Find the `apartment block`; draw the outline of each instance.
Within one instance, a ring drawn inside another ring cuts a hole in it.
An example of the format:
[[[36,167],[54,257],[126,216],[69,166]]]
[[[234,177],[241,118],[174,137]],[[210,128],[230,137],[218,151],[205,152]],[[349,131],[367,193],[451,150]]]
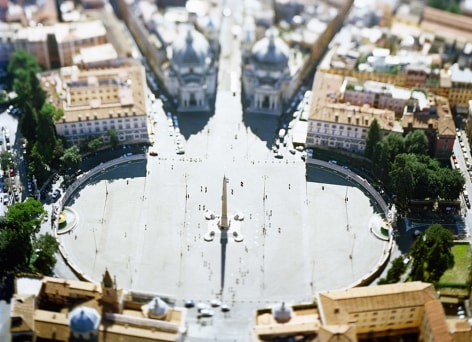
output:
[[[118,287],[106,270],[101,284],[46,277],[42,281],[41,287],[38,294],[24,295],[19,293],[12,299],[11,322],[11,329],[12,341],[38,340],[45,341],[121,341],[125,342],[152,341],[182,341],[186,330],[186,309],[172,306],[157,294],[126,291]]]
[[[17,31],[13,38],[13,43],[15,50],[26,50],[37,58],[39,64],[45,69],[57,68],[63,66],[69,66],[73,65],[74,56],[80,53],[80,49],[107,43],[106,30],[104,24],[99,20],[91,21],[72,23],[60,23],[49,26],[20,27]]]
[[[429,154],[438,159],[448,159],[452,151],[455,137],[455,126],[449,102],[445,97],[437,96],[425,90],[415,88],[409,89],[397,87],[389,84],[373,81],[361,81],[355,78],[329,74],[320,71],[316,73],[313,86],[313,95],[309,118],[306,142],[307,147],[323,146],[343,149],[357,153],[363,153],[368,132],[371,122],[376,119],[384,135],[393,132],[404,135],[414,130],[421,130],[425,132],[429,140]]]
[[[106,142],[110,141],[110,131],[115,131],[120,143],[147,143],[149,140],[145,94],[146,81],[144,68],[136,61],[129,59],[119,59],[99,67],[82,69],[77,66],[65,67],[58,70],[41,74],[41,83],[47,93],[49,101],[64,112],[63,118],[55,122],[57,133],[65,138],[70,144],[80,144],[91,137],[100,137]]]
[[[311,304],[290,306],[286,303],[269,308],[261,309],[256,312],[254,325],[252,330],[253,341],[273,341],[280,338],[309,341],[367,341],[388,339],[399,340],[432,341],[444,342],[451,341],[469,341],[472,336],[471,328],[466,319],[452,318],[446,317],[444,310],[433,285],[421,282],[410,282],[394,284],[318,292],[315,302]]]

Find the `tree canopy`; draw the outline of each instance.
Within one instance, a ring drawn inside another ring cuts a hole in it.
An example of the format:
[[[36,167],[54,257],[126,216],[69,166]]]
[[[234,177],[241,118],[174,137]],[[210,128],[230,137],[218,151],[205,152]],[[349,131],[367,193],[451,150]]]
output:
[[[370,125],[368,132],[368,134],[366,140],[365,153],[366,157],[371,158],[373,155],[375,147],[377,144],[381,139],[381,134],[380,127],[376,119],[374,119]]]
[[[414,280],[429,282],[437,282],[446,270],[454,266],[454,255],[452,254],[453,238],[453,234],[448,230],[439,224],[434,224],[429,226],[425,233],[417,237],[410,251],[410,255],[413,259],[413,263],[411,271],[411,278]]]
[[[46,94],[42,88],[38,75],[40,68],[35,57],[23,50],[18,50],[12,56],[7,69],[8,76],[11,81],[13,89],[17,94],[17,106],[22,109],[23,113],[20,123],[20,130],[23,136],[28,142],[28,152],[30,159],[28,171],[30,177],[35,176],[40,184],[48,178],[51,167],[58,163],[60,155],[57,154],[62,150],[62,143],[57,137],[54,124],[54,120],[63,115],[62,111],[50,104],[45,102]]]
[[[60,159],[63,164],[65,168],[74,168],[74,169],[78,167],[82,161],[82,155],[81,155],[79,147],[75,145],[74,145],[69,148],[65,149],[64,153]]]
[[[40,202],[32,198],[28,198],[25,202],[19,202],[9,207],[4,217],[0,219],[0,291],[1,297],[8,299],[12,296],[9,292],[13,289],[11,282],[15,273],[19,271],[27,271],[40,272],[46,275],[50,275],[55,264],[56,260],[54,255],[58,250],[58,244],[55,238],[51,234],[38,235],[43,218],[46,212]]]
[[[465,184],[465,180],[461,173],[457,170],[439,166],[438,162],[427,156],[419,156],[415,154],[407,153],[402,153],[396,157],[391,169],[390,174],[392,185],[396,192],[397,198],[397,202],[401,205],[406,206],[409,199],[415,198],[420,199],[428,198],[433,199],[439,198],[449,200],[453,200],[458,198]]]

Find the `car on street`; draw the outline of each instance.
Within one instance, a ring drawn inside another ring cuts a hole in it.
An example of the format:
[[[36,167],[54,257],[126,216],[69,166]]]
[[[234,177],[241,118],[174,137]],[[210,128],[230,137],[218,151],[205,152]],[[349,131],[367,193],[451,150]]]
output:
[[[61,191],[58,189],[54,190],[54,191],[52,195],[52,199],[54,200],[57,200],[60,196],[61,195]]]
[[[281,139],[283,139],[286,133],[286,130],[282,128],[283,129],[280,129],[278,133],[278,137]]]
[[[221,305],[221,301],[217,299],[214,299],[210,301],[210,305],[213,307],[219,307]]]
[[[158,153],[155,151],[150,151],[149,154],[151,156],[158,156]]]
[[[281,153],[277,153],[273,156],[278,159],[283,159],[283,155]]]
[[[129,157],[133,155],[133,153],[129,152],[122,155],[123,158]]]
[[[3,204],[6,205],[9,203],[9,195],[7,193],[3,193],[2,198]]]
[[[199,316],[201,317],[210,318],[208,317],[213,317],[214,313],[213,310],[207,309],[202,309],[201,311],[200,309]]]
[[[184,304],[185,308],[191,308],[195,307],[196,304],[195,303],[193,300],[186,300]]]

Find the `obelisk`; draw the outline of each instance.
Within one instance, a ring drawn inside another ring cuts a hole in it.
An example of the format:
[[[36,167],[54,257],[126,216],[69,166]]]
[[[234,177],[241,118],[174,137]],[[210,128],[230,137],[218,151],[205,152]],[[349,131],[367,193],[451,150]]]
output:
[[[222,206],[221,217],[218,226],[221,230],[224,229],[229,229],[229,222],[227,214],[227,184],[228,180],[224,175],[223,182],[222,202]]]

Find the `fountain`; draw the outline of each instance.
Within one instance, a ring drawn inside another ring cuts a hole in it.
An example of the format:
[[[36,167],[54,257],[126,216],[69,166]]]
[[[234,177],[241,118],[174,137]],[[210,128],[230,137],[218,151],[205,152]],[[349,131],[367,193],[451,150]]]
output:
[[[75,228],[78,222],[78,216],[77,212],[73,209],[69,207],[64,207],[57,217],[58,223],[58,229],[57,233],[59,234],[63,234],[67,233]]]

